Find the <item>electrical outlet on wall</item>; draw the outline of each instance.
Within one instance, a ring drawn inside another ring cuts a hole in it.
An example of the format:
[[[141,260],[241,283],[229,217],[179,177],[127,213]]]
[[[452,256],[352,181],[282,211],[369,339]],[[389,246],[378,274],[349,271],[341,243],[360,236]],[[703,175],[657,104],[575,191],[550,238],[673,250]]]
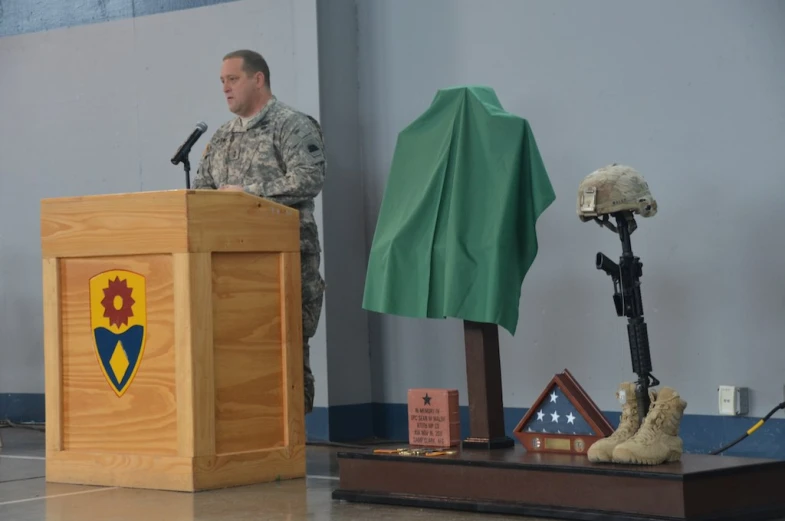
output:
[[[736,416],[748,414],[749,406],[749,390],[745,387],[741,387],[722,385],[718,389],[718,402],[720,415]]]

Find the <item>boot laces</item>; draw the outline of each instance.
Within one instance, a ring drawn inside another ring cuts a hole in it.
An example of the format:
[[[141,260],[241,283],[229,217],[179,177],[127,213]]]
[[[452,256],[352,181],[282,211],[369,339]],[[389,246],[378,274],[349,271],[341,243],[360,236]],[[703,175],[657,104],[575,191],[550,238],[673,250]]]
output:
[[[663,424],[668,421],[670,415],[667,409],[670,403],[677,400],[679,396],[675,395],[666,401],[664,400],[659,400],[653,403],[649,415],[644,419],[644,424],[638,432],[638,439],[644,442],[651,442],[659,434],[663,432]]]
[[[622,408],[622,412],[619,425],[612,435],[611,437],[615,439],[620,436],[624,435],[628,436],[637,429],[637,406],[635,403],[626,405]]]

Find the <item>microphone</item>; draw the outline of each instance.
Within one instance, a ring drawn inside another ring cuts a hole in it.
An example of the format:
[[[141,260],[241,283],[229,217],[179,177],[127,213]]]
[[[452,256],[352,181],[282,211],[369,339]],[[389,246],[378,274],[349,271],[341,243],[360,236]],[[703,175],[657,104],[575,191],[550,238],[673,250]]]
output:
[[[184,166],[186,181],[186,188],[190,190],[190,162],[188,157],[192,147],[201,136],[207,129],[207,125],[203,121],[199,121],[194,130],[186,140],[178,149],[175,154],[171,159],[172,165],[177,165],[182,162]]]
[[[177,165],[181,162],[186,161],[192,147],[201,136],[208,128],[206,124],[202,120],[196,124],[196,128],[182,145],[178,149],[174,156],[172,157],[171,161],[173,165]]]

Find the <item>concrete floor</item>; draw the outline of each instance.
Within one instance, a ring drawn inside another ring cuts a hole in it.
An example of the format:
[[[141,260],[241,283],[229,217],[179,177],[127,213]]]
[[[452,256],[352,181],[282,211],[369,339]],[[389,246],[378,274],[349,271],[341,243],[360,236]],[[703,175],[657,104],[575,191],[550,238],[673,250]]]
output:
[[[307,479],[241,487],[192,494],[116,488],[65,485],[45,482],[44,434],[33,430],[16,428],[1,428],[0,433],[4,445],[0,450],[0,521],[214,521],[223,520],[286,521],[369,520],[373,518],[385,521],[400,520],[414,521],[426,519],[430,521],[479,519],[495,521],[522,520],[531,518],[485,515],[404,507],[391,507],[344,503],[331,499],[331,491],[337,487],[337,464],[335,456],[337,449],[317,446],[308,446]]]

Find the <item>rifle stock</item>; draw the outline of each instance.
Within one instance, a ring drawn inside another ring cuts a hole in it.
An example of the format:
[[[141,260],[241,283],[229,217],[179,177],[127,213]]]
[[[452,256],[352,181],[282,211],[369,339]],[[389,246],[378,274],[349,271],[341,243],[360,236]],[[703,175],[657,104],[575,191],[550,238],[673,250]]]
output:
[[[651,373],[652,367],[647,327],[644,317],[640,285],[640,278],[642,274],[642,264],[637,256],[633,255],[631,247],[628,217],[623,211],[614,215],[617,222],[617,232],[622,243],[622,253],[618,265],[601,252],[597,253],[595,263],[597,269],[603,271],[612,278],[614,289],[613,299],[618,316],[626,316],[628,320],[627,329],[632,362],[632,368],[638,377],[636,388],[636,395],[639,407],[639,418],[642,423],[649,410],[650,402],[648,389],[660,383]]]

